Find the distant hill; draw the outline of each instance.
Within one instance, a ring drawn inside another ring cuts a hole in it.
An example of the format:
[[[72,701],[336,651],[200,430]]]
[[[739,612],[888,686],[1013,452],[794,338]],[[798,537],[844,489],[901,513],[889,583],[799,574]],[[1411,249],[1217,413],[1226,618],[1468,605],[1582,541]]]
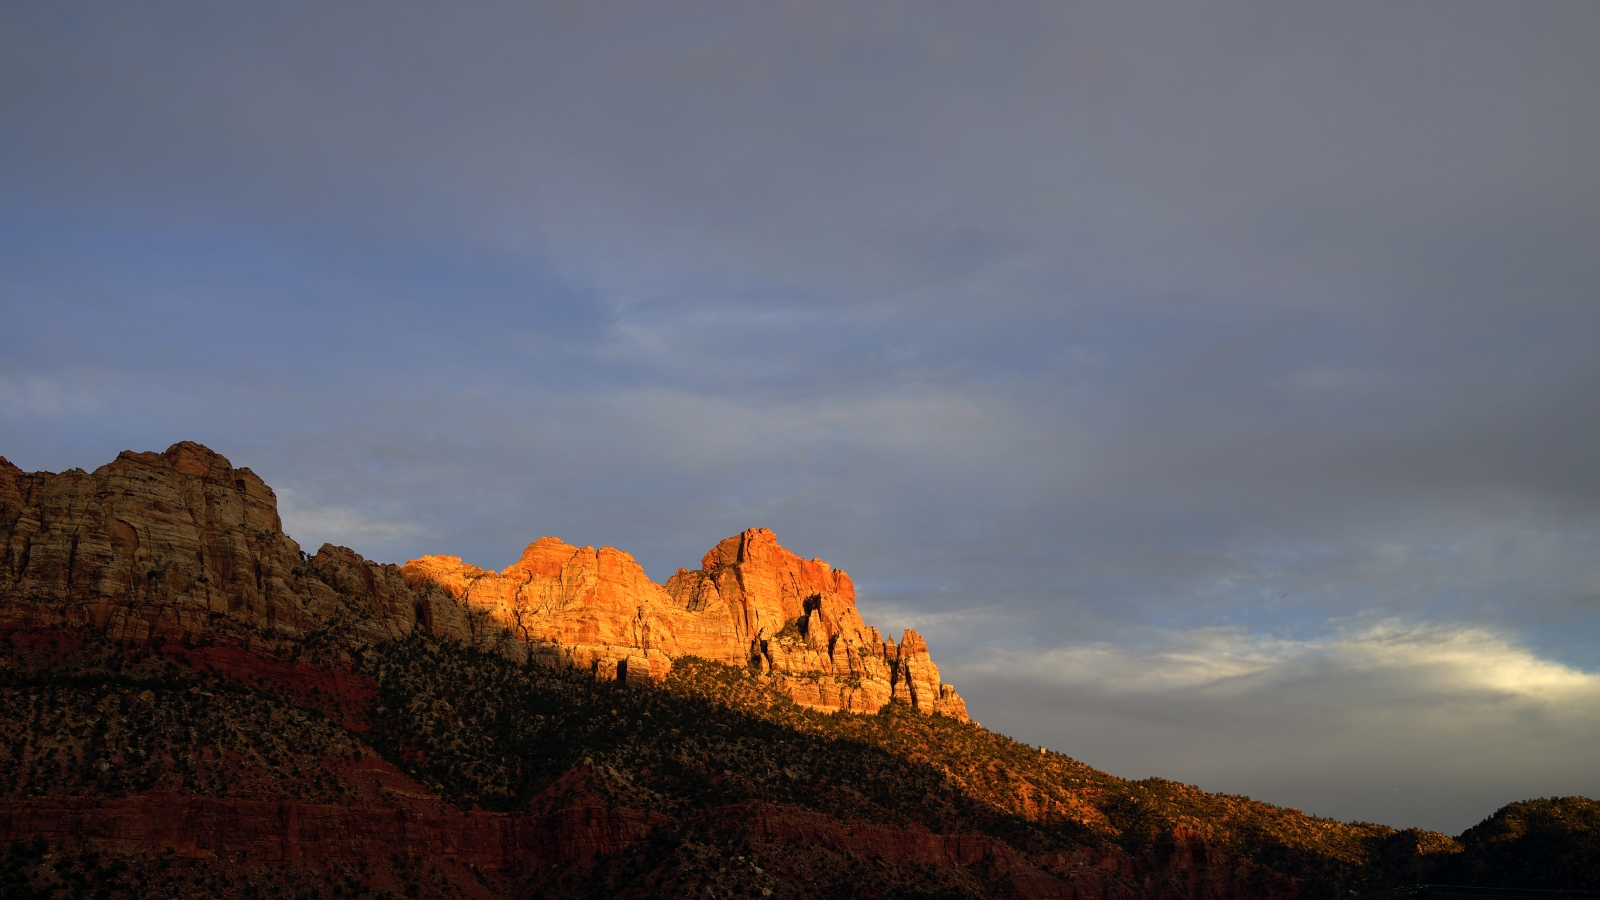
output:
[[[1530,800],[1509,804],[1457,838],[1464,850],[1441,869],[1441,882],[1504,887],[1537,887],[1600,891],[1600,802],[1582,796]]]
[[[24,473],[0,459],[0,842],[0,897],[826,897],[1333,898],[1414,882],[1600,889],[1600,804],[1579,797],[1512,803],[1458,838],[1363,823],[1341,823],[1160,779],[1126,781],[972,724],[914,631],[893,642],[860,620],[847,574],[789,553],[762,529],[731,537],[660,586],[623,553],[542,539],[498,574],[439,556],[383,567],[333,545],[308,556],[282,532],[270,488],[206,448],[184,442],[160,454],[125,454],[95,472]]]

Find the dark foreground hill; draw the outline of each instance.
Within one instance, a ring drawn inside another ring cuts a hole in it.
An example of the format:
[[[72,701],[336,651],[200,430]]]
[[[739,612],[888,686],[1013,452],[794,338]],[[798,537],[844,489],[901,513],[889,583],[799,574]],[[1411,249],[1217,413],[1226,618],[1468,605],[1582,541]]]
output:
[[[1332,898],[1413,881],[1600,889],[1600,804],[1578,797],[1511,804],[1460,837],[1329,820],[1158,779],[1125,782],[1063,756],[1020,744],[933,706],[944,690],[920,706],[884,651],[886,699],[874,714],[831,712],[800,684],[826,618],[814,603],[773,631],[743,666],[680,653],[659,677],[642,678],[553,653],[509,652],[518,639],[472,604],[472,597],[328,547],[309,558],[282,535],[266,485],[195,445],[129,456],[92,474],[24,475],[0,463],[0,897],[833,897]],[[852,689],[850,670],[839,669],[836,690]]]

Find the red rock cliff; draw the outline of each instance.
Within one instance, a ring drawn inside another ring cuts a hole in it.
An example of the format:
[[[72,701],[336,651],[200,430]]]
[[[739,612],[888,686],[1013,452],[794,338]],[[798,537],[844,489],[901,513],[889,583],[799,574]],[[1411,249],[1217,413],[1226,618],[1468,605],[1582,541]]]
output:
[[[748,665],[781,682],[797,702],[816,709],[875,712],[892,699],[902,699],[921,711],[966,719],[965,705],[949,685],[943,685],[920,634],[907,630],[899,645],[863,622],[855,606],[854,587],[848,575],[819,559],[804,560],[782,547],[769,529],[753,529],[722,541],[703,557],[701,570],[680,570],[663,585],[654,584],[630,555],[613,548],[578,548],[548,536],[531,544],[517,562],[500,572],[483,570],[452,556],[430,556],[410,561],[401,569],[414,587],[442,586],[461,606],[482,611],[525,643],[536,656],[592,669],[602,677],[661,678],[676,658],[691,655],[740,666]]]
[[[125,452],[95,472],[25,473],[0,457],[0,622],[16,626],[91,625],[115,639],[137,642],[217,631],[235,631],[245,640],[295,637],[343,623],[362,641],[400,637],[414,628],[512,655],[587,667],[603,678],[660,679],[678,657],[691,655],[755,669],[782,684],[799,703],[819,709],[874,712],[894,698],[922,711],[966,719],[964,704],[951,687],[942,683],[920,635],[908,630],[898,644],[861,621],[850,576],[819,559],[804,560],[780,546],[772,532],[757,528],[723,540],[703,557],[700,570],[680,570],[663,585],[655,584],[629,554],[613,548],[577,548],[549,536],[532,543],[517,562],[500,572],[483,570],[450,556],[427,556],[398,567],[369,562],[348,549],[326,544],[310,558],[282,531],[274,493],[258,476],[198,444],[182,442],[159,454]]]

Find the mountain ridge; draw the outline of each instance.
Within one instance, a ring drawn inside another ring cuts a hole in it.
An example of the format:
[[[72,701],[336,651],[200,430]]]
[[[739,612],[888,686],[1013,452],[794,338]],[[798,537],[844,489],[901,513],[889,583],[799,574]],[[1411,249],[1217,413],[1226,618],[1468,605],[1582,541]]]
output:
[[[653,582],[630,554],[612,547],[575,547],[550,536],[532,542],[517,561],[499,573],[478,568],[453,556],[425,556],[398,566],[371,563],[347,548],[326,544],[311,558],[282,530],[274,493],[259,477],[200,444],[180,441],[161,454],[125,452],[93,473],[25,473],[7,461],[0,462],[0,497],[22,507],[8,542],[6,563],[37,620],[93,625],[117,639],[142,640],[204,632],[219,618],[296,634],[340,615],[340,595],[302,577],[305,562],[339,569],[365,591],[372,607],[367,636],[381,640],[404,635],[419,624],[437,636],[491,647],[513,658],[585,667],[597,676],[660,680],[680,655],[754,667],[783,683],[799,703],[817,708],[875,712],[892,699],[903,699],[922,712],[966,719],[965,705],[952,686],[943,683],[919,633],[907,629],[898,643],[861,620],[848,574],[819,559],[805,560],[780,546],[771,530],[755,528],[722,540],[703,556],[701,570],[679,569],[663,586]]]
[[[13,841],[0,871],[8,896],[47,896],[47,888],[119,896],[643,896],[1218,898],[1327,897],[1417,880],[1493,883],[1500,877],[1600,888],[1592,851],[1600,820],[1594,800],[1562,798],[1512,804],[1458,838],[1364,823],[1341,823],[1158,779],[1127,781],[970,723],[914,632],[889,642],[859,621],[848,575],[819,560],[800,560],[758,528],[722,541],[693,569],[655,585],[626,555],[541,538],[507,569],[492,573],[443,556],[384,566],[329,543],[310,556],[282,532],[272,491],[255,475],[197,444],[179,443],[162,453],[125,453],[95,472],[27,473],[0,459],[0,719],[13,740],[0,743],[0,841]]]

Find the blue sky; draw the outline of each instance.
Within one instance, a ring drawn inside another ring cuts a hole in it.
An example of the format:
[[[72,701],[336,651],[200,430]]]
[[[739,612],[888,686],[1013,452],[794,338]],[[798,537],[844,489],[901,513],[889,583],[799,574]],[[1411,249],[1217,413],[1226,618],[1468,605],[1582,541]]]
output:
[[[1591,4],[1452,4],[877,4],[540,4],[6,5],[0,29],[0,452],[29,470],[100,466],[120,451],[202,440],[278,488],[287,530],[309,548],[329,539],[386,562],[438,551],[499,568],[539,535],[630,550],[658,580],[744,527],[772,527],[787,547],[851,571],[869,621],[919,628],[981,722],[1125,776],[1160,775],[1321,813],[1458,832],[1505,801],[1600,790],[1592,749],[1600,735],[1600,253],[1600,12]]]

